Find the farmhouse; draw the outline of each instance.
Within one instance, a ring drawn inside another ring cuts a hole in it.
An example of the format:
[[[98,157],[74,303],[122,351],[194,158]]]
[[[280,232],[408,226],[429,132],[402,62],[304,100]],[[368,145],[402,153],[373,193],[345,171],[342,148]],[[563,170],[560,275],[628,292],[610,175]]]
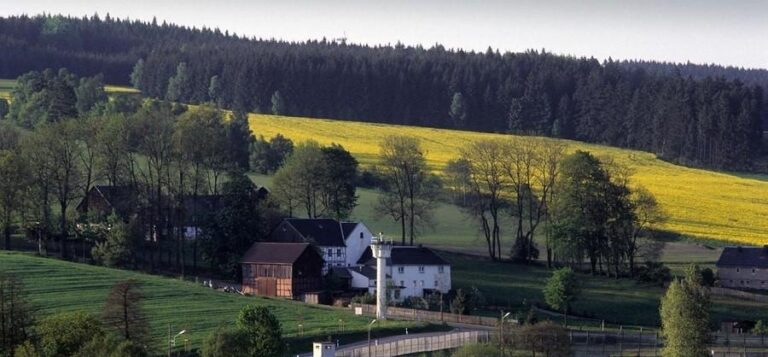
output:
[[[716,265],[718,270],[718,276],[721,287],[743,289],[768,289],[768,246],[763,247],[725,247]]]
[[[365,250],[371,243],[371,232],[363,223],[342,222],[332,219],[306,219],[290,218],[285,220],[270,234],[270,240],[277,242],[301,242],[310,243],[317,246],[324,260],[323,273],[328,272],[330,267],[348,267],[355,266]]]
[[[401,301],[410,297],[422,297],[426,294],[433,293],[448,293],[451,288],[451,269],[450,264],[431,249],[421,246],[393,246],[391,253],[391,258],[386,261],[386,273],[393,291],[391,298],[395,301]],[[351,285],[353,289],[365,289],[371,294],[375,294],[376,280],[376,262],[368,248],[360,260],[361,268],[348,268],[352,276]]]
[[[300,298],[304,294],[317,291],[322,285],[321,269],[323,264],[323,259],[314,247],[308,243],[290,243],[258,242],[253,244],[244,256],[241,263],[242,271],[242,287],[244,292],[257,295],[293,298]]]
[[[97,185],[89,190],[87,196],[82,199],[76,207],[76,211],[81,214],[89,213],[100,219],[105,219],[109,216],[114,213],[121,219],[125,220],[129,219],[131,215],[137,213],[135,211],[138,201],[138,195],[135,189],[128,186],[119,186]]]

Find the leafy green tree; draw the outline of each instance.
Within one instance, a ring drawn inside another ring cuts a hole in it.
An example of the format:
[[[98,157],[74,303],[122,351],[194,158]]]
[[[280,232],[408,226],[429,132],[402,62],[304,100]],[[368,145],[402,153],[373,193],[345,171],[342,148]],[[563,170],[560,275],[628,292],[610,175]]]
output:
[[[243,253],[256,241],[263,239],[271,228],[271,223],[266,220],[264,211],[260,206],[259,198],[255,186],[249,178],[241,173],[232,173],[228,181],[224,184],[222,192],[224,199],[219,209],[203,225],[201,239],[203,258],[216,269],[233,277],[238,277],[241,272],[240,261]]]
[[[17,276],[0,272],[0,356],[11,355],[15,348],[21,344],[28,338],[32,336],[34,319],[33,311],[28,299],[27,292],[22,281]]]
[[[144,73],[144,59],[139,59],[134,66],[132,71],[130,75],[130,82],[133,87],[140,90],[142,89],[141,86]]]
[[[42,355],[46,357],[64,357],[76,355],[79,351],[93,340],[104,337],[104,332],[100,323],[96,318],[83,312],[78,311],[76,312],[70,312],[60,313],[50,316],[43,320],[37,327],[37,331]]]
[[[268,308],[263,306],[250,305],[243,308],[238,315],[236,322],[238,328],[245,332],[250,344],[250,355],[254,356],[275,357],[282,356],[285,351],[286,346],[283,340],[281,326],[277,318],[272,314]]]
[[[336,144],[321,149],[324,169],[319,177],[322,181],[323,187],[321,197],[322,204],[327,215],[340,220],[348,218],[357,203],[358,196],[356,194],[356,181],[358,174],[358,162],[351,154],[340,145]]]
[[[661,300],[660,310],[662,329],[661,334],[665,341],[662,356],[707,356],[710,339],[709,318],[710,299],[708,289],[702,285],[701,273],[697,265],[692,265],[687,268],[683,279],[677,279],[672,282]]]
[[[766,322],[762,320],[758,320],[753,328],[751,332],[755,334],[763,335],[768,334],[768,324],[766,324]]]
[[[279,133],[268,141],[262,136],[254,141],[251,150],[250,158],[251,162],[251,168],[256,171],[262,174],[272,174],[282,167],[288,157],[293,153],[294,147],[293,141]]]
[[[39,357],[42,355],[35,344],[32,341],[28,340],[16,348],[12,356],[15,357]]]
[[[111,335],[107,334],[92,339],[77,352],[73,357],[91,357],[95,356],[112,357],[143,357],[148,356],[145,346],[141,346],[134,342],[129,340],[121,340]]]
[[[298,145],[282,167],[276,172],[273,183],[273,193],[278,202],[290,211],[295,207],[303,207],[308,218],[317,218],[324,214],[322,203],[323,182],[319,178],[326,171],[322,148],[316,141],[308,141]]]
[[[169,79],[167,89],[166,95],[166,99],[173,102],[180,101],[186,98],[187,87],[189,76],[186,62],[180,62],[177,67],[175,75]]]
[[[454,127],[459,128],[464,128],[467,115],[466,104],[463,96],[461,92],[457,92],[453,95],[449,111],[449,115],[453,121]]]
[[[236,169],[246,171],[250,171],[250,154],[251,146],[254,140],[254,136],[249,126],[247,113],[237,112],[226,124],[226,140],[228,156],[227,161]]]
[[[96,262],[108,267],[121,267],[126,268],[136,266],[135,254],[142,239],[143,235],[140,225],[133,219],[126,223],[113,214],[109,217],[108,222],[111,227],[107,233],[104,241],[96,243],[92,250],[92,256]]]
[[[456,294],[450,304],[450,309],[452,313],[457,314],[463,314],[465,315],[471,313],[470,301],[471,297],[469,295],[465,290],[461,288],[456,291]]]
[[[20,213],[21,209],[19,202],[22,201],[22,195],[28,184],[28,173],[26,163],[19,150],[0,150],[0,227],[2,230],[4,238],[4,249],[11,250],[11,235],[15,214]]]
[[[567,326],[567,318],[569,310],[578,297],[580,291],[576,275],[570,268],[562,268],[557,270],[553,271],[552,275],[547,281],[543,291],[545,301],[550,307],[563,313],[565,317],[565,323]]]
[[[6,116],[9,112],[9,104],[8,100],[4,98],[0,98],[0,120],[5,119]]]
[[[86,77],[80,79],[79,85],[75,88],[76,100],[76,108],[79,114],[82,115],[86,114],[98,105],[103,105],[107,100],[107,96],[104,88],[103,77],[100,75],[88,78]]]
[[[286,111],[286,106],[285,101],[282,95],[279,90],[274,92],[271,98],[271,102],[272,106],[271,109],[273,115],[283,115],[287,114]]]
[[[534,357],[538,352],[545,356],[554,357],[563,357],[572,356],[570,348],[571,341],[567,329],[551,321],[546,321],[537,323],[524,325],[520,329],[511,343],[533,353]]]
[[[201,353],[202,357],[246,357],[251,356],[250,351],[250,342],[246,333],[242,330],[235,330],[224,327],[219,327],[218,329],[209,334],[203,342]]]

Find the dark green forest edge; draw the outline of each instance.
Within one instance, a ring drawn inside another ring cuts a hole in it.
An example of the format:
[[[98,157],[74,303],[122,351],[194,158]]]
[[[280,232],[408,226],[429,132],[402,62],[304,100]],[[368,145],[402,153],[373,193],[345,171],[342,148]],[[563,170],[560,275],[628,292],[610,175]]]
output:
[[[553,55],[547,52],[501,53],[491,49],[483,53],[448,50],[437,44],[429,49],[399,45],[373,47],[324,41],[295,43],[247,38],[215,29],[196,29],[155,22],[148,23],[103,17],[75,18],[48,16],[0,18],[0,77],[13,78],[28,71],[64,67],[83,77],[103,73],[106,83],[127,84],[129,80],[147,96],[191,103],[214,101],[224,107],[242,111],[264,111],[275,101],[283,103],[284,114],[500,132],[529,133],[645,150],[677,163],[720,169],[752,170],[762,154],[763,91],[761,87],[768,83],[768,71],[724,67],[609,60],[602,63],[594,59]]]

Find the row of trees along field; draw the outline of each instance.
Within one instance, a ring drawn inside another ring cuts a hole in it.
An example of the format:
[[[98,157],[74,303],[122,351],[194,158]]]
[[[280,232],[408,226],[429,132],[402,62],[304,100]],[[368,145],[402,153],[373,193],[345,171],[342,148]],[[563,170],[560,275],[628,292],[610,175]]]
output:
[[[630,170],[608,159],[600,159],[587,152],[579,151],[566,157],[563,145],[553,140],[534,138],[512,138],[508,140],[488,141],[471,143],[462,150],[461,157],[450,162],[445,169],[446,187],[454,192],[456,202],[477,225],[487,244],[489,257],[500,260],[508,250],[512,259],[528,262],[539,258],[539,248],[533,238],[543,236],[548,266],[554,263],[577,264],[588,260],[592,273],[603,272],[616,277],[627,274],[633,277],[636,273],[635,258],[641,255],[652,226],[663,221],[665,216],[652,194],[642,187],[637,186],[630,188]],[[502,248],[502,237],[508,231],[514,238],[513,247]]]
[[[249,171],[253,137],[244,114],[231,115],[207,105],[190,109],[185,106],[140,98],[130,94],[118,95],[108,101],[99,78],[77,78],[65,69],[58,72],[47,70],[21,75],[13,94],[8,120],[0,122],[0,224],[3,228],[5,249],[11,249],[11,232],[16,226],[38,242],[39,252],[45,255],[49,240],[57,241],[60,254],[67,259],[79,254],[67,243],[76,241],[83,245],[94,244],[94,259],[111,266],[155,268],[166,257],[165,269],[176,267],[183,272],[187,244],[192,244],[192,265],[196,269],[198,254],[214,269],[227,274],[235,273],[240,256],[254,240],[262,239],[280,215],[278,208],[264,201],[244,172]],[[89,191],[97,185],[107,185],[122,193],[112,198],[117,217],[98,217],[89,207]],[[200,238],[187,243],[184,237],[184,226],[204,227]],[[202,196],[219,198],[215,210],[200,204]]]
[[[148,96],[192,103],[213,102],[236,110],[318,117],[323,117],[487,131],[525,133],[573,139],[651,151],[670,161],[716,168],[747,169],[760,154],[764,93],[760,87],[768,82],[766,71],[711,66],[679,65],[649,62],[621,62],[559,56],[544,52],[502,53],[490,49],[483,53],[447,50],[438,44],[429,49],[399,45],[374,47],[322,41],[296,43],[249,39],[215,29],[193,29],[164,23],[131,21],[96,16],[79,18],[46,15],[0,18],[0,76],[13,77],[33,69],[66,67],[81,75],[103,74],[107,83],[131,83]]]

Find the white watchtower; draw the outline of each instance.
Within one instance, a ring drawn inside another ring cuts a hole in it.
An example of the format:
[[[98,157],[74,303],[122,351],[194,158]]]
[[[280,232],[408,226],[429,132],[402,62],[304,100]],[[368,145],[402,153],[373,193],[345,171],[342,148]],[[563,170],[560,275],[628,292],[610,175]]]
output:
[[[386,319],[387,293],[386,269],[387,265],[386,261],[391,257],[392,243],[384,241],[383,234],[380,233],[378,238],[373,238],[371,244],[372,255],[376,260],[377,264],[376,275],[376,290],[377,294],[376,299],[377,304],[376,313],[376,318],[380,320]]]

